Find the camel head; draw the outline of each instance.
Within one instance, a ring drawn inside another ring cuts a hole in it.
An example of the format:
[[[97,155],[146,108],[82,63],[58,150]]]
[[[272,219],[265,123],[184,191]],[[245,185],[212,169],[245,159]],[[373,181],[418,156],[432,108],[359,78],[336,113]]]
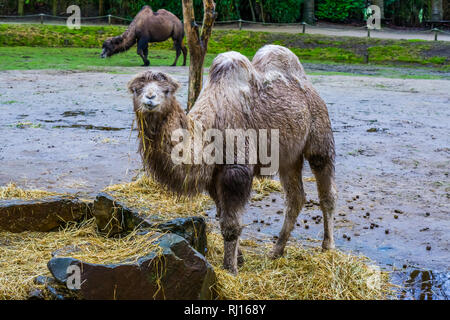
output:
[[[111,57],[115,52],[116,54],[117,50],[118,46],[122,43],[123,39],[121,36],[119,36],[115,37],[109,38],[105,40],[102,46],[102,52],[100,56],[102,58]]]
[[[135,112],[148,113],[152,112],[163,113],[170,110],[175,93],[180,86],[178,82],[168,75],[160,72],[145,71],[145,72],[139,74],[128,83],[128,91],[133,94],[134,108]]]

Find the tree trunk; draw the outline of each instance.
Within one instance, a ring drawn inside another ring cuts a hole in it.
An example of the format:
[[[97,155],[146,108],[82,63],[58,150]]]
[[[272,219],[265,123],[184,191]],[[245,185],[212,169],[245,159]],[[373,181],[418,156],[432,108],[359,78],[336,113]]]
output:
[[[52,14],[53,16],[57,16],[58,2],[57,0],[53,0],[52,3]]]
[[[184,25],[189,49],[190,60],[189,73],[189,80],[188,97],[187,110],[189,111],[193,106],[199,95],[202,88],[203,74],[203,67],[209,39],[211,34],[213,25],[217,14],[215,11],[215,4],[213,0],[203,0],[204,10],[203,24],[200,33],[198,25],[195,22],[195,17],[194,13],[193,0],[182,0]]]
[[[261,16],[262,22],[265,23],[264,8],[263,9],[264,3],[263,5],[263,0],[260,0],[260,4]]]
[[[255,13],[253,6],[253,5],[252,1],[254,0],[249,0],[249,3],[252,16],[252,21],[256,22],[256,18]]]
[[[99,0],[99,4],[98,13],[99,16],[103,16],[104,14],[104,2],[103,0]]]
[[[443,20],[443,4],[442,0],[432,0],[432,4],[431,19],[433,21],[439,21]]]
[[[372,4],[375,5],[379,6],[381,11],[380,10],[381,18],[382,19],[384,19],[385,18],[384,13],[384,0],[372,0]]]
[[[18,15],[23,16],[24,14],[24,0],[18,0]]]
[[[303,18],[304,22],[308,23],[309,24],[314,24],[315,22],[314,8],[315,4],[314,5],[314,0],[305,0],[304,3],[304,13]]]

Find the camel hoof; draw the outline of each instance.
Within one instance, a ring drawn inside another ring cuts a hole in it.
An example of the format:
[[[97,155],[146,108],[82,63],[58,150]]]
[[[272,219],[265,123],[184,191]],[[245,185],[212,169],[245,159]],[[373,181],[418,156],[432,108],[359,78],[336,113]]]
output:
[[[224,264],[223,268],[231,274],[235,276],[239,273],[238,272],[237,267],[229,266],[225,266]]]
[[[244,255],[242,253],[238,254],[237,259],[237,261],[238,267],[242,267],[244,265],[245,261]]]
[[[281,251],[280,253],[279,251],[274,249],[274,250],[271,251],[268,256],[269,256],[270,259],[275,260],[279,258],[283,255]]]

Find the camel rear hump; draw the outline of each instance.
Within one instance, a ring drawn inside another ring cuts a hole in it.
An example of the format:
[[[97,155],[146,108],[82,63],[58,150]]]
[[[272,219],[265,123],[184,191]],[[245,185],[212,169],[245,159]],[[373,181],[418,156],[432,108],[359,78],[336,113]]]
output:
[[[280,79],[285,81],[288,80],[293,80],[299,83],[300,87],[308,81],[304,69],[296,55],[290,50],[284,47],[277,45],[266,45],[258,50],[253,59],[252,63],[256,70],[264,75],[264,80],[271,82]]]

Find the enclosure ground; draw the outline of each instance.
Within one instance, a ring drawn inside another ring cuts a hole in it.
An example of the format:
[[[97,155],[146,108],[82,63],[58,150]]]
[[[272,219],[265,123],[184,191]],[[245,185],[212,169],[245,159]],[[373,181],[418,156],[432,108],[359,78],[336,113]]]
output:
[[[339,198],[336,220],[337,247],[361,253],[388,267],[432,270],[442,277],[440,298],[449,293],[450,237],[449,201],[450,185],[448,175],[450,147],[448,139],[450,132],[448,125],[450,97],[448,93],[449,80],[397,79],[374,77],[315,75],[310,77],[328,106],[335,135],[337,155],[336,164]],[[116,68],[113,73],[46,70],[0,72],[0,135],[5,138],[0,141],[0,186],[12,181],[22,186],[65,192],[78,192],[91,196],[109,184],[130,181],[141,165],[137,153],[136,132],[131,130],[133,118],[131,99],[125,89],[127,81],[143,68]],[[273,194],[264,200],[250,204],[245,216],[244,238],[270,240],[281,229],[282,217],[279,211],[283,208],[281,195]],[[293,236],[307,245],[317,246],[322,236],[322,225],[313,218],[322,214],[312,201],[302,212]],[[169,73],[181,82],[182,86],[177,95],[182,104],[186,104],[187,86],[187,68],[154,67],[155,69]],[[311,178],[304,182],[308,198],[317,201],[315,185]],[[312,178],[310,170],[306,168],[305,177]],[[211,222],[215,214],[211,210]]]

